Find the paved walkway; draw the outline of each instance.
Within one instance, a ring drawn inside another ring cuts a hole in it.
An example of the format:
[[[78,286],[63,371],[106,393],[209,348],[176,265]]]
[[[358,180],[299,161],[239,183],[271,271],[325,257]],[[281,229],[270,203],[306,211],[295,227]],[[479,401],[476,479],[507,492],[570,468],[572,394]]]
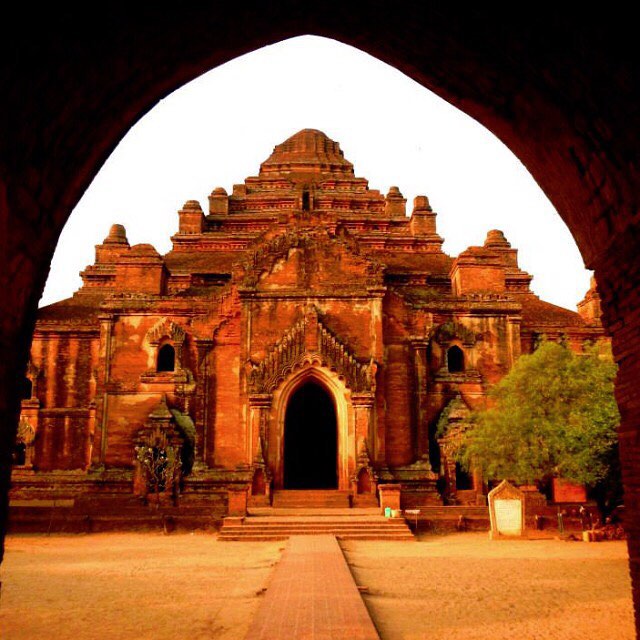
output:
[[[291,536],[281,559],[276,568],[263,600],[246,637],[246,640],[379,640],[379,636],[371,620],[336,539],[330,535]]]

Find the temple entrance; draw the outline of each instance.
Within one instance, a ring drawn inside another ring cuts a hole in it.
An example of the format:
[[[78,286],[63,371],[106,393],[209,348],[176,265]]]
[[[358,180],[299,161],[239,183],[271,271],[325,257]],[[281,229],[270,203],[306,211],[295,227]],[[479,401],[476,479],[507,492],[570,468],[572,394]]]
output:
[[[284,434],[284,489],[337,489],[337,430],[336,411],[332,397],[323,387],[314,382],[307,382],[296,390],[290,397],[286,411]]]

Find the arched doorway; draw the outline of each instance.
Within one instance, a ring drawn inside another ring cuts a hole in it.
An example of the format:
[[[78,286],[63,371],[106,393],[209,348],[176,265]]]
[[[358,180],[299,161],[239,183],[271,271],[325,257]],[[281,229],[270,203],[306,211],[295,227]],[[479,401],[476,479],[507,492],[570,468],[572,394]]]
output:
[[[337,426],[335,405],[333,399],[326,389],[312,380],[301,385],[290,397],[285,414],[284,445],[284,489],[337,489]]]

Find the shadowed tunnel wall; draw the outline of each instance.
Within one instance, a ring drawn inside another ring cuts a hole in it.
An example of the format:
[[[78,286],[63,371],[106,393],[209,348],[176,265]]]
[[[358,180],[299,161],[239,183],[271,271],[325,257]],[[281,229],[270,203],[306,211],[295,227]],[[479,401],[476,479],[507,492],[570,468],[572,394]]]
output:
[[[280,2],[190,3],[187,8],[178,4],[112,2],[74,11],[25,3],[0,28],[2,99],[0,103],[0,285],[2,296],[0,344],[0,522],[6,521],[10,450],[16,427],[20,396],[18,386],[24,372],[36,310],[61,227],[100,166],[129,128],[162,97],[205,71],[246,52],[292,36],[314,34],[341,40],[388,62],[478,120],[502,139],[529,169],[573,233],[587,266],[596,272],[605,311],[604,324],[613,337],[614,354],[620,367],[616,394],[621,411],[620,447],[629,520],[631,573],[637,611],[640,600],[640,390],[640,357],[638,174],[638,150],[640,87],[632,17],[614,9],[587,10],[541,2],[530,5],[529,14],[476,5],[472,9],[422,0],[353,2],[288,0]]]

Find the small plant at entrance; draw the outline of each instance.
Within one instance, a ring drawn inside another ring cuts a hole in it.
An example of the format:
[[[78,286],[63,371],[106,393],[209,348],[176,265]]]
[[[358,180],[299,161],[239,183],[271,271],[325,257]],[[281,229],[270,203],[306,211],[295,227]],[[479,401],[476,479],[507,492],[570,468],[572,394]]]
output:
[[[508,478],[522,484],[537,484],[544,487],[554,476],[592,487],[610,479],[617,440],[616,432],[620,417],[614,396],[614,382],[616,367],[610,353],[605,353],[596,345],[586,348],[584,354],[576,354],[564,346],[544,341],[533,354],[522,356],[510,372],[490,391],[491,407],[474,414],[471,427],[464,434],[457,456],[465,468],[480,470],[487,480]]]
[[[145,473],[149,493],[155,494],[157,508],[160,504],[160,495],[168,490],[175,493],[176,485],[180,473],[181,463],[179,448],[171,446],[164,447],[150,446],[137,446],[136,451],[136,457]]]

